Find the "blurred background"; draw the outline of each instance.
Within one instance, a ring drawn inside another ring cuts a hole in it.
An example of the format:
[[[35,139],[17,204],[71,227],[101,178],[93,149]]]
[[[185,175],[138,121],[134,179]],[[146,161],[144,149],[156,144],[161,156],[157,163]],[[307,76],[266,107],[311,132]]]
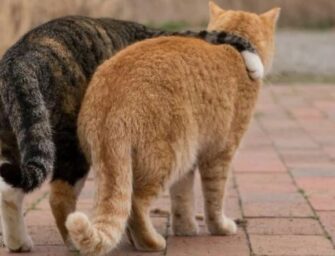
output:
[[[269,78],[270,82],[279,83],[335,83],[335,0],[215,0],[224,9],[240,9],[261,13],[273,7],[278,6],[282,8],[282,13],[279,23],[279,28],[277,36],[277,50],[273,70]],[[102,16],[137,21],[152,26],[171,30],[200,29],[206,27],[208,19],[208,0],[56,0],[0,0],[1,5],[0,12],[0,55],[27,31],[36,26],[51,19],[61,16],[73,14],[86,15],[96,17]]]

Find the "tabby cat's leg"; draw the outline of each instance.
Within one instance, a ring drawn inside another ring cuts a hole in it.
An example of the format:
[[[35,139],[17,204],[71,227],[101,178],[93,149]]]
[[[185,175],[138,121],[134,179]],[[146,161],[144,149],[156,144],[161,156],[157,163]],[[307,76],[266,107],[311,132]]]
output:
[[[69,237],[65,224],[67,218],[69,214],[75,211],[77,199],[84,185],[89,169],[89,167],[85,158],[79,150],[75,128],[71,131],[62,133],[62,136],[55,138],[56,146],[59,150],[57,152],[57,159],[51,184],[51,191],[49,201],[59,231],[65,243],[70,250],[74,250],[75,249]]]
[[[166,242],[164,237],[157,232],[152,223],[150,217],[150,205],[153,199],[157,197],[158,191],[153,195],[144,196],[140,196],[134,195],[132,202],[132,212],[131,216],[128,221],[128,225],[127,230],[128,237],[132,243],[138,250],[145,251],[159,251],[164,250],[166,246]]]
[[[195,170],[191,170],[190,172],[186,174],[183,178],[178,181],[170,188],[170,192],[172,208],[172,225],[174,234],[178,236],[193,236],[197,234],[198,230],[197,223],[195,219],[194,198],[194,190],[193,192],[194,182]]]
[[[3,237],[5,246],[12,252],[26,252],[31,250],[33,246],[33,242],[27,232],[24,221],[23,212],[23,204],[24,194],[21,189],[16,189],[13,188],[2,191],[1,198],[1,216]]]
[[[232,152],[224,152],[219,152],[210,156],[206,156],[199,166],[200,173],[201,177],[204,196],[205,204],[205,209],[206,221],[208,228],[209,232],[214,235],[227,235],[236,233],[237,229],[235,222],[224,215],[223,207],[224,199],[225,187],[227,180],[229,168],[232,157]]]
[[[72,243],[65,225],[66,220],[69,214],[75,211],[77,199],[82,189],[85,182],[87,176],[85,176],[80,179],[73,185],[64,180],[58,179],[51,181],[51,191],[49,200],[52,211],[59,231],[62,237],[64,242],[69,250],[76,250]]]
[[[28,234],[24,221],[23,210],[23,201],[25,195],[21,189],[10,187],[5,182],[1,182],[1,177],[0,180],[1,214],[0,212],[2,227],[3,239],[6,246],[11,252],[26,252],[31,250],[33,246],[33,242]],[[15,143],[16,139],[12,132],[1,127],[0,130],[0,138],[1,136],[0,145],[1,150],[0,159],[0,164],[6,162],[15,163],[19,163],[19,155],[17,147]]]

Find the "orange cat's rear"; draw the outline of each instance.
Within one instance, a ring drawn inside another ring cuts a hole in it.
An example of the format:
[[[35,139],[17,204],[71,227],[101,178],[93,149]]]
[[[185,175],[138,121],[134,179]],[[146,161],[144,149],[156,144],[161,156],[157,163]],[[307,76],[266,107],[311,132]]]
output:
[[[67,219],[67,227],[75,245],[86,255],[104,255],[118,244],[127,225],[128,236],[137,249],[149,251],[165,249],[165,239],[153,228],[149,215],[150,204],[164,188],[172,184],[170,188],[172,202],[173,230],[176,235],[196,235],[197,231],[193,208],[193,187],[194,171],[197,166],[200,172],[205,200],[206,223],[211,234],[220,235],[232,234],[236,232],[236,224],[223,214],[223,199],[229,164],[248,125],[262,81],[250,80],[241,55],[230,46],[214,46],[197,39],[172,37],[148,40],[127,48],[102,65],[94,76],[85,96],[78,121],[78,134],[86,155],[96,173],[97,189],[93,220],[92,224],[83,213],[74,213]],[[273,36],[279,11],[275,9],[261,15],[235,11],[224,11],[212,3],[209,30],[223,30],[239,34],[247,38],[254,44],[266,67],[270,66],[273,53]]]

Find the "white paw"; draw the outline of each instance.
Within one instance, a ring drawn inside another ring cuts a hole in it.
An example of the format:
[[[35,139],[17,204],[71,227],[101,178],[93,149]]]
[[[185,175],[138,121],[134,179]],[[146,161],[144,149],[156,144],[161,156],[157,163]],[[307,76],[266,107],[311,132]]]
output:
[[[26,230],[23,215],[23,210],[22,203],[23,205],[24,194],[21,189],[16,189],[12,188],[6,191],[2,191],[1,197],[1,211],[2,231],[4,243],[8,250],[12,252],[27,252],[31,250],[33,246],[33,243],[31,239]]]
[[[262,62],[259,56],[255,53],[253,53],[249,51],[242,51],[241,54],[244,59],[248,73],[251,79],[256,80],[262,79],[264,76],[264,67]]]
[[[161,235],[157,233],[156,235],[150,238],[151,239],[147,241],[143,240],[144,241],[138,241],[135,237],[134,245],[135,243],[135,248],[140,251],[147,252],[153,252],[164,251],[166,248],[166,242],[165,238]]]
[[[221,220],[217,222],[208,222],[208,226],[209,230],[212,235],[220,235],[220,236],[236,234],[237,230],[237,226],[235,222],[231,219],[223,216]]]
[[[197,223],[195,220],[184,220],[178,219],[180,220],[174,219],[173,220],[173,232],[175,236],[195,236],[199,233]]]
[[[33,243],[31,238],[28,235],[22,238],[16,238],[16,239],[12,237],[13,238],[8,239],[8,241],[4,241],[5,245],[11,253],[12,252],[29,252],[31,251],[33,247]]]
[[[234,220],[233,220],[229,218],[225,217],[224,220],[224,228],[227,232],[228,235],[232,234],[236,234],[237,230],[237,226]]]

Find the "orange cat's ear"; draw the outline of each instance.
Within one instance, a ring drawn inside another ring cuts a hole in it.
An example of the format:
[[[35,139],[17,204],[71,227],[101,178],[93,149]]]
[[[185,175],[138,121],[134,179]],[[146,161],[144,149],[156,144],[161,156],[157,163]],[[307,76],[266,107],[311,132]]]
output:
[[[217,18],[218,16],[224,12],[225,11],[212,1],[210,1],[209,4],[210,19],[212,22],[212,20]]]
[[[264,13],[259,16],[266,21],[274,26],[275,26],[279,18],[281,9],[279,8],[275,8],[271,9],[271,10]]]

